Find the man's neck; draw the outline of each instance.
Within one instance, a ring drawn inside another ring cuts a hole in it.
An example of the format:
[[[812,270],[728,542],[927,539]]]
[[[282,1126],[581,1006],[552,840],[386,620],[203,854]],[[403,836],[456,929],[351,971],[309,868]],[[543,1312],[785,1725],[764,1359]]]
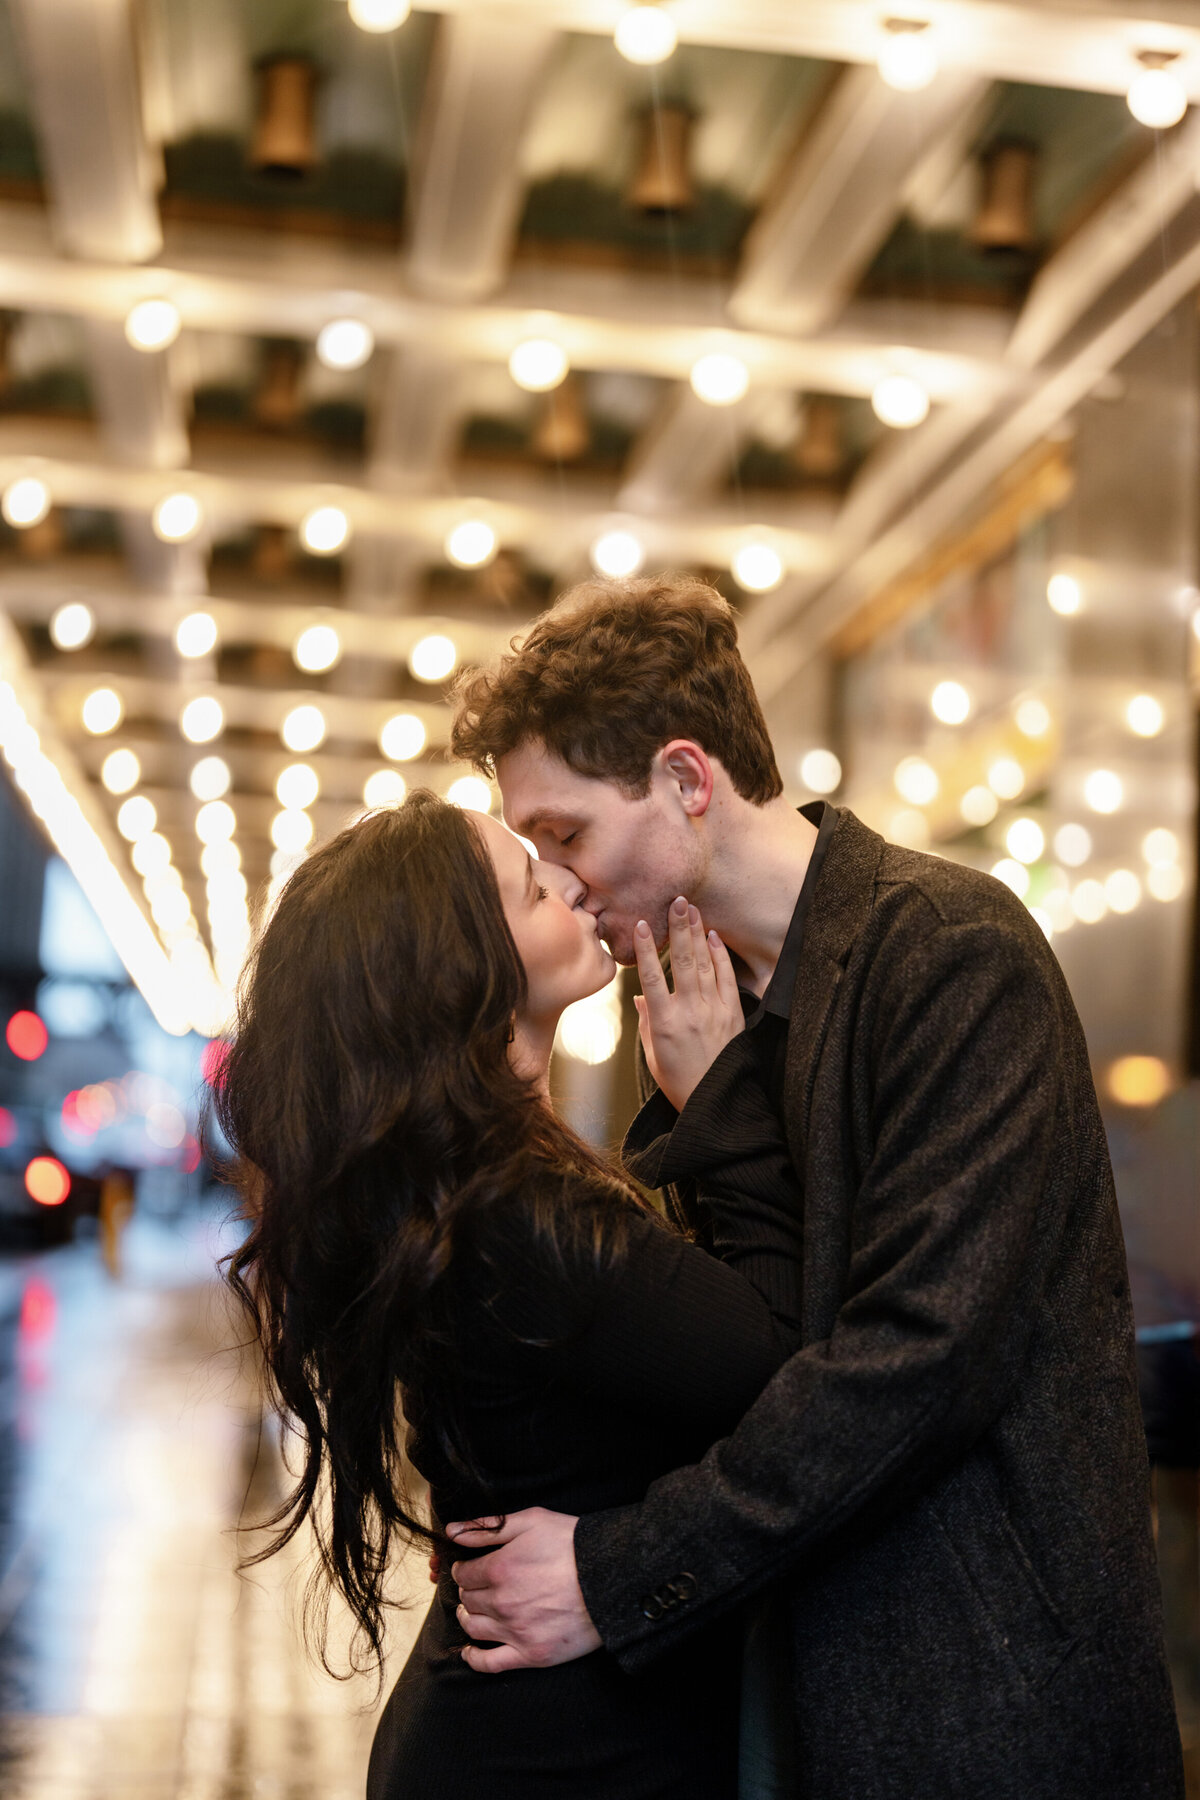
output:
[[[780,956],[817,839],[817,829],[782,797],[759,807],[743,802],[734,809],[704,885],[702,908],[706,924],[717,930],[732,955],[740,984],[761,997],[768,985]]]

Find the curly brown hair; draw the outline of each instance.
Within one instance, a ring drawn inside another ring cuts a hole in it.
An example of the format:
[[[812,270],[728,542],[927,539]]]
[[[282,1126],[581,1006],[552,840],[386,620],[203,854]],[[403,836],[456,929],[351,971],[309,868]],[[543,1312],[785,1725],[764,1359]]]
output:
[[[690,738],[721,763],[740,796],[758,805],[779,796],[783,786],[759,703],[737,646],[736,616],[721,594],[697,576],[667,573],[635,578],[589,580],[568,591],[493,670],[466,672],[455,688],[457,707],[451,735],[451,754],[492,775],[499,759],[529,740],[537,740],[580,775],[614,781],[635,798],[648,793],[654,755],[674,737]]]

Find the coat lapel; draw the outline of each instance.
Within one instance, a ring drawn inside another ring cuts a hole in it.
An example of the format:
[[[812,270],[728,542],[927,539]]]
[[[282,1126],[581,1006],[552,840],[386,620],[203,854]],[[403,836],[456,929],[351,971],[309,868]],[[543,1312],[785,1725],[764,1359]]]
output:
[[[785,1069],[785,1125],[793,1164],[799,1172],[805,1167],[810,1109],[817,1066],[847,959],[869,916],[874,896],[874,884],[885,841],[843,808],[822,863],[802,943],[790,1013]]]

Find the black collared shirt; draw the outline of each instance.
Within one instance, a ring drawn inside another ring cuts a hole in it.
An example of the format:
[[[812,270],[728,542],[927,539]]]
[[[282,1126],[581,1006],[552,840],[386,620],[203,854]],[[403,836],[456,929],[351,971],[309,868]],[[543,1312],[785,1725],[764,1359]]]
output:
[[[765,1088],[776,1108],[781,1111],[788,1026],[805,927],[828,844],[840,818],[837,809],[826,801],[817,801],[800,808],[801,815],[817,827],[818,835],[773,974],[761,999],[747,989],[740,989],[748,1034],[755,1032],[754,1047]]]

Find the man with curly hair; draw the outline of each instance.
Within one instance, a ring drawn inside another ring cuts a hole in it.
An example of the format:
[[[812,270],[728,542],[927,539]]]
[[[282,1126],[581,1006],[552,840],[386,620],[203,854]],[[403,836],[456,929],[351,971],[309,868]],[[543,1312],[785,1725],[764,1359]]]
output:
[[[752,1637],[787,1684],[791,1733],[778,1732],[767,1784],[809,1800],[1181,1800],[1184,1779],[1164,1652],[1126,1268],[1107,1151],[1082,1031],[1056,959],[1022,904],[991,876],[891,845],[833,804],[790,808],[726,602],[692,576],[584,583],[543,617],[499,667],[460,684],[453,751],[499,779],[507,822],[587,886],[586,903],[617,960],[640,966],[648,1098],[625,1144],[631,1168],[665,1189],[677,1224],[690,1230],[689,1178],[736,1153],[739,1115],[767,1101],[802,1219],[802,1345],[729,1436],[700,1462],[653,1483],[641,1504],[574,1519],[538,1508],[495,1522],[450,1524],[449,1536],[493,1553],[456,1564],[470,1665],[484,1677],[557,1663],[605,1646],[632,1678],[707,1622],[752,1602]],[[708,1068],[677,1079],[670,997],[653,952],[666,942],[671,909],[693,903],[731,950],[747,1024]]]

